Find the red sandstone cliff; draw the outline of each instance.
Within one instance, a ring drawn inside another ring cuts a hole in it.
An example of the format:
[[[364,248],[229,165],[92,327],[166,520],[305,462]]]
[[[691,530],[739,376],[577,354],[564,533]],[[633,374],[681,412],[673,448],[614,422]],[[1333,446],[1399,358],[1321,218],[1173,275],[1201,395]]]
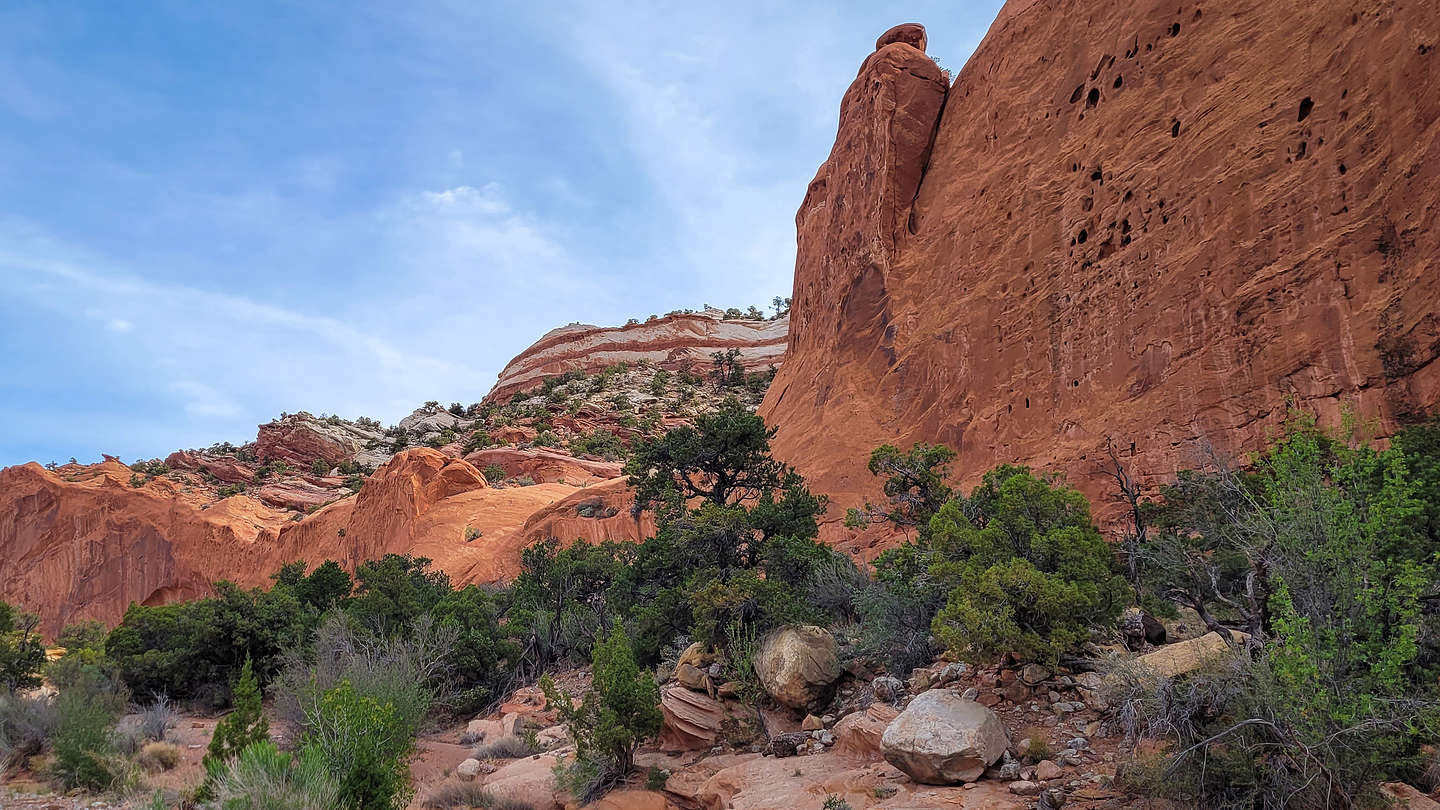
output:
[[[301,559],[312,565],[331,558],[350,566],[394,552],[428,556],[458,583],[491,582],[516,576],[522,548],[547,536],[637,541],[650,526],[631,517],[623,479],[588,488],[562,483],[500,488],[489,486],[474,465],[425,447],[403,451],[374,473],[357,495],[333,502],[308,516],[269,506],[244,494],[221,499],[161,476],[134,487],[131,469],[113,460],[90,466],[68,465],[53,472],[33,463],[0,470],[0,597],[41,615],[43,631],[52,636],[66,624],[84,618],[116,623],[130,603],[157,604],[196,598],[209,592],[212,580],[229,579],[245,586],[265,585],[282,563]]]
[[[1228,452],[1259,447],[1293,404],[1333,420],[1346,401],[1386,430],[1440,403],[1440,271],[1436,165],[1440,165],[1440,5],[1298,0],[1242,0],[1218,5],[1142,0],[1010,0],[949,91],[922,50],[896,36],[867,58],[843,99],[836,143],[797,211],[798,254],[787,359],[760,410],[778,432],[775,450],[843,505],[877,489],[863,465],[870,449],[883,442],[940,441],[960,450],[956,470],[968,484],[995,464],[1015,461],[1064,472],[1093,499],[1111,496],[1100,464],[1109,438],[1136,471],[1159,477],[1194,464],[1205,440]]]
[[[723,318],[717,309],[697,313],[675,314],[640,323],[634,323],[621,327],[598,327],[576,323],[552,330],[508,363],[485,401],[503,401],[516,392],[534,387],[546,378],[574,370],[592,374],[619,362],[646,362],[671,370],[710,370],[713,352],[738,349],[740,361],[748,372],[781,365],[787,340],[788,317],[765,321]]]

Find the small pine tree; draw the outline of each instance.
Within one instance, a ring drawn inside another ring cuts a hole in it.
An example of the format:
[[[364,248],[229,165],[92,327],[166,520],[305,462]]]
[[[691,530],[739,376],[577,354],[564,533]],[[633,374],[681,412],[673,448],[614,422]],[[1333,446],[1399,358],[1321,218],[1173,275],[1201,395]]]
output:
[[[268,722],[263,712],[259,687],[253,673],[251,661],[247,656],[234,692],[233,711],[218,722],[204,760],[208,769],[212,762],[219,765],[234,757],[251,743],[268,740]]]
[[[541,686],[549,704],[556,709],[576,745],[576,759],[572,764],[557,766],[557,777],[581,802],[592,801],[623,780],[633,767],[635,749],[641,741],[659,732],[662,721],[658,687],[651,675],[637,664],[629,638],[617,624],[607,638],[597,643],[593,655],[593,688],[579,704],[558,689],[548,674],[541,679]]]

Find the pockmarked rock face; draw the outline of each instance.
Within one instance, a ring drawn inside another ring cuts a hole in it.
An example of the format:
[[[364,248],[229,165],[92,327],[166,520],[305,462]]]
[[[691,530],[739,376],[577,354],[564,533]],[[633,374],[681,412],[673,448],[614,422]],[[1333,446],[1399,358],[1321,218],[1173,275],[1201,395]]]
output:
[[[709,310],[702,312],[671,315],[622,327],[600,327],[577,323],[552,330],[512,360],[499,374],[499,379],[486,398],[487,403],[504,401],[516,392],[533,388],[546,378],[572,371],[593,373],[620,362],[648,362],[670,370],[709,370],[713,364],[712,353],[738,349],[738,361],[748,372],[782,364],[789,323],[787,316],[772,320],[724,319],[721,311]]]
[[[766,692],[778,702],[795,709],[809,709],[823,703],[830,695],[841,673],[835,638],[823,628],[807,625],[787,625],[771,632],[762,639],[754,660],[755,671]]]
[[[1147,485],[1202,462],[1207,446],[1229,455],[1260,448],[1294,406],[1335,422],[1347,404],[1387,434],[1440,402],[1440,272],[1440,206],[1433,204],[1440,163],[1440,55],[1426,33],[1440,30],[1440,4],[1357,5],[1326,0],[1240,0],[1214,8],[1146,0],[1010,0],[951,87],[902,26],[882,37],[843,98],[836,141],[797,211],[798,244],[789,347],[760,412],[777,431],[774,450],[843,508],[874,497],[879,487],[864,466],[870,450],[883,443],[943,442],[960,452],[953,469],[967,488],[995,464],[1018,462],[1064,474],[1104,511],[1114,486],[1106,477],[1107,443]]]
[[[887,726],[881,738],[881,752],[886,760],[918,782],[929,784],[953,784],[977,780],[988,766],[999,760],[1010,744],[999,717],[988,708],[946,689],[932,689],[917,696],[898,717]]]

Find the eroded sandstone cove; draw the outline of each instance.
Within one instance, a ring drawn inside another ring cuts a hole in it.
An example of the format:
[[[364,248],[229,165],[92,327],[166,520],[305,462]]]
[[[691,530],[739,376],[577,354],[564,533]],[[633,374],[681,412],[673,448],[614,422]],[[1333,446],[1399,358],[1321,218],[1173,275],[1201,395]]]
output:
[[[610,328],[574,323],[552,329],[507,364],[482,402],[427,402],[398,422],[283,413],[240,446],[225,442],[146,460],[16,466],[0,470],[0,603],[0,626],[0,774],[134,803],[141,767],[156,781],[151,807],[266,807],[906,810],[937,807],[1001,809],[1440,806],[1440,552],[1440,175],[1440,5],[1435,2],[1010,0],[957,76],[937,66],[923,25],[903,22],[880,35],[841,100],[835,144],[799,202],[793,296],[773,308],[680,310]],[[0,787],[3,806],[72,808]],[[94,721],[81,745],[64,738],[76,716]]]
[[[798,251],[788,358],[760,411],[778,431],[776,451],[839,502],[856,503],[874,486],[864,459],[881,442],[941,441],[959,451],[958,471],[968,483],[998,463],[1022,463],[1063,472],[1097,504],[1114,494],[1105,469],[1107,442],[1152,482],[1197,465],[1211,445],[1227,456],[1257,450],[1295,407],[1335,420],[1346,406],[1388,433],[1430,411],[1440,400],[1436,184],[1440,75],[1434,51],[1440,8],[1428,3],[1241,2],[1010,2],[948,89],[920,36],[881,38],[844,96],[835,148],[814,177],[797,214]]]

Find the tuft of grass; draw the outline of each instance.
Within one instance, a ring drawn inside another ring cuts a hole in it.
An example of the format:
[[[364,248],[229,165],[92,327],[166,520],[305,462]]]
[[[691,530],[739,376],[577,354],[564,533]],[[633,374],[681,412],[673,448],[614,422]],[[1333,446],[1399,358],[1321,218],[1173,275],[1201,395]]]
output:
[[[182,759],[182,750],[176,745],[167,742],[153,741],[144,745],[136,756],[136,764],[148,773],[155,773],[171,770],[178,766]]]
[[[178,723],[178,715],[168,697],[160,695],[150,704],[140,710],[138,727],[143,739],[154,741],[160,741],[164,739],[167,732]]]
[[[539,752],[539,748],[521,737],[511,735],[499,738],[493,742],[478,746],[472,752],[473,757],[480,760],[495,759],[516,759],[530,756]]]
[[[519,800],[496,796],[480,785],[472,782],[453,782],[440,785],[427,794],[422,801],[422,807],[432,810],[455,810],[475,808],[486,810],[533,810],[533,806],[525,802]]]
[[[1037,762],[1048,759],[1054,754],[1047,729],[1037,726],[1031,726],[1021,731],[1021,737],[1029,741],[1029,747],[1026,754],[1032,761]]]

